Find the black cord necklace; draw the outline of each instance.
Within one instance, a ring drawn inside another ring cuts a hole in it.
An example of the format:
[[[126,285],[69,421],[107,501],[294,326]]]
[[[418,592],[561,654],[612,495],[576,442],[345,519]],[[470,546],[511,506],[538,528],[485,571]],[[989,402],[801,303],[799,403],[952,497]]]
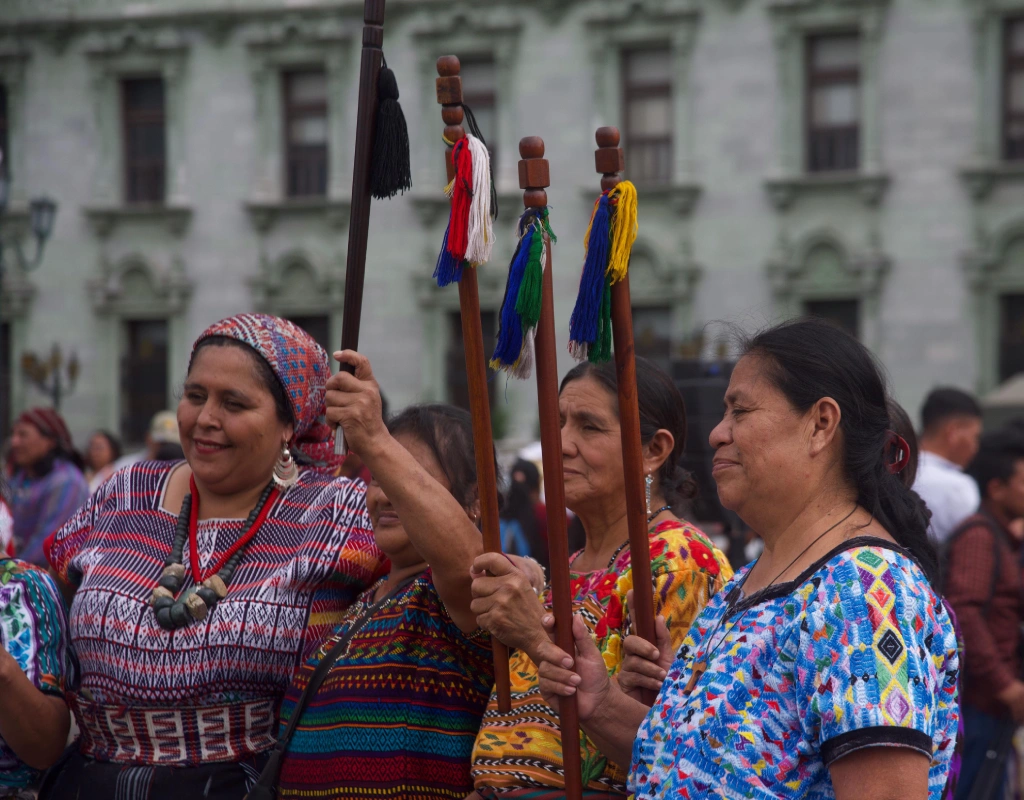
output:
[[[734,602],[734,596],[738,595],[742,587],[742,584],[730,593],[726,608],[715,627],[707,637],[708,645],[705,649],[703,655],[695,659],[690,678],[684,690],[684,694],[689,695],[700,678],[706,671],[712,657],[727,639],[730,632],[735,629],[746,613],[753,605],[748,605],[725,631],[717,643],[712,647],[710,643],[732,611]],[[843,518],[831,526],[807,545],[801,552],[760,591],[768,589],[816,544],[828,534],[847,521],[857,510],[857,505]]]

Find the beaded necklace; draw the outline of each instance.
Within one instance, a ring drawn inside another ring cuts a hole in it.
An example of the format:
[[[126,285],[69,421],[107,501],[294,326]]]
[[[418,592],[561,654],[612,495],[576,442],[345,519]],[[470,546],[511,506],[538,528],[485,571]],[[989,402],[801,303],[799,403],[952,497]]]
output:
[[[173,631],[187,626],[193,621],[203,621],[217,602],[226,596],[228,587],[242,558],[244,549],[260,529],[279,493],[273,481],[265,487],[244,525],[245,532],[219,560],[204,578],[200,570],[197,542],[199,495],[194,479],[190,476],[190,493],[183,498],[171,550],[150,601],[159,625],[166,630]],[[185,540],[189,540],[192,575],[196,583],[179,596],[184,580],[185,571],[183,560]]]

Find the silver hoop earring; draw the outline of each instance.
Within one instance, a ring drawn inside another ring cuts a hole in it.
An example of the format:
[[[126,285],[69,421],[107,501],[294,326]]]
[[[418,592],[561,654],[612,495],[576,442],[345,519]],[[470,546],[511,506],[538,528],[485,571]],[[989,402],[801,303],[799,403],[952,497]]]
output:
[[[650,472],[645,476],[645,486],[646,506],[647,516],[650,517],[652,513],[651,505],[653,478]]]
[[[296,464],[292,457],[287,444],[285,444],[279,457],[275,464],[272,477],[275,484],[282,492],[296,484],[299,478],[299,472]]]

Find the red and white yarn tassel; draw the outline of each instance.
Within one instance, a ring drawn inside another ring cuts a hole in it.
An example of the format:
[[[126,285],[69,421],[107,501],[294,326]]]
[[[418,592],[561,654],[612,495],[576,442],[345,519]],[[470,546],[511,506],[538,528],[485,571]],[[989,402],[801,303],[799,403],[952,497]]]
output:
[[[476,137],[466,135],[467,144],[472,160],[472,199],[469,212],[468,239],[465,260],[475,267],[489,261],[494,243],[494,237],[492,225],[491,191],[490,156],[486,145]]]
[[[468,244],[468,232],[471,209],[473,202],[473,154],[467,137],[456,141],[452,154],[456,174],[452,182],[445,190],[452,199],[451,212],[447,237],[447,251],[458,261],[465,261]]]

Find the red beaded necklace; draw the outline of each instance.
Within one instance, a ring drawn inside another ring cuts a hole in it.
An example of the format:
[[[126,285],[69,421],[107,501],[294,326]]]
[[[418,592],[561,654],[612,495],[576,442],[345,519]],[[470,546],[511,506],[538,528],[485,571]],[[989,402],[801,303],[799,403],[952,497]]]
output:
[[[262,509],[252,525],[221,557],[205,575],[201,575],[197,545],[197,532],[199,508],[199,495],[194,476],[190,476],[190,487],[192,498],[189,525],[190,562],[192,568],[193,580],[198,584],[220,571],[230,558],[247,545],[255,536],[265,521],[274,503],[279,495],[278,488],[272,489]]]

